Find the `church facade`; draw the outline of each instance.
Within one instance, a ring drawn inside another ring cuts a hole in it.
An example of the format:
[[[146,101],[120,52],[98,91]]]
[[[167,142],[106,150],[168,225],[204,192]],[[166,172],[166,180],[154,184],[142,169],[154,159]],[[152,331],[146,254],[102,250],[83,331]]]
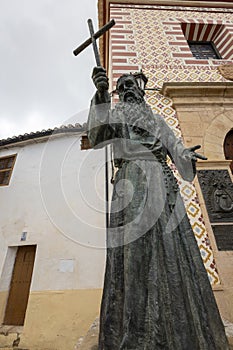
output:
[[[114,91],[117,79],[123,73],[138,72],[142,70],[149,80],[146,87],[146,100],[155,113],[161,114],[177,136],[182,138],[187,148],[198,144],[202,146],[201,151],[209,160],[197,162],[198,176],[193,184],[183,181],[177,173],[177,177],[190,221],[223,318],[233,322],[233,281],[232,277],[233,255],[233,201],[232,178],[233,140],[233,51],[232,47],[233,35],[233,5],[228,1],[216,2],[155,0],[151,1],[99,0],[100,27],[114,17],[116,24],[101,42],[101,51],[104,62],[104,66],[108,67],[112,90]]]

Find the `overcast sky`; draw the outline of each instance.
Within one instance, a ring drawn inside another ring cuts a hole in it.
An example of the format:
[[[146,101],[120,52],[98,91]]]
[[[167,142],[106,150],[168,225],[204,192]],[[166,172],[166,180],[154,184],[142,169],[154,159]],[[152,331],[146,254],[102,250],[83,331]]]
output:
[[[87,18],[92,18],[96,30],[97,28],[97,0],[40,0],[0,0],[1,7],[0,16],[0,118],[1,122],[0,135],[1,139],[28,132],[45,129],[73,121],[81,122],[85,121],[90,99],[94,92],[94,88],[90,77],[95,62],[92,47],[88,48],[75,58],[72,51],[89,37]]]

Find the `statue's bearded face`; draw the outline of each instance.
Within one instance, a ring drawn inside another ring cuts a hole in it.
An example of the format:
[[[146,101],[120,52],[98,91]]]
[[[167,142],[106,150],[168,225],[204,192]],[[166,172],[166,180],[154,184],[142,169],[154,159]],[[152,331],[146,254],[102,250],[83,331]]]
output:
[[[135,103],[135,102],[139,103],[143,101],[143,93],[141,89],[139,87],[135,79],[132,75],[127,75],[120,77],[117,83],[117,91],[121,102]]]

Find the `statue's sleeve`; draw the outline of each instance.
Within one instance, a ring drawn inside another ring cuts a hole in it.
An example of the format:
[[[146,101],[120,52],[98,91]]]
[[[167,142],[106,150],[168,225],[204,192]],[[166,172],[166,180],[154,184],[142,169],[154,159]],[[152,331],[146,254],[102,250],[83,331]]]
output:
[[[109,117],[111,112],[111,105],[110,100],[107,93],[105,98],[100,101],[97,92],[92,99],[90,108],[89,112],[88,121],[87,125],[88,125],[87,135],[90,142],[91,146],[97,148],[101,148],[111,141],[114,137],[114,128],[110,125],[109,121]]]
[[[195,162],[192,159],[191,153],[189,149],[185,148],[181,140],[177,138],[171,128],[167,124],[163,118],[159,116],[159,119],[161,127],[161,140],[164,146],[167,150],[168,154],[175,165],[180,174],[184,180],[188,181],[192,181],[196,174]]]

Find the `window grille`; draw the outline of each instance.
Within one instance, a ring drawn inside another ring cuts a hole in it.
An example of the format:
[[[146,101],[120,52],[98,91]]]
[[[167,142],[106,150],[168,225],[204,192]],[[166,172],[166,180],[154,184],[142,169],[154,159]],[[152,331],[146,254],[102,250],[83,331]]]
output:
[[[193,55],[196,59],[221,59],[221,57],[214,45],[213,42],[202,42],[198,41],[196,42],[192,41],[188,41],[189,46],[191,51]]]

